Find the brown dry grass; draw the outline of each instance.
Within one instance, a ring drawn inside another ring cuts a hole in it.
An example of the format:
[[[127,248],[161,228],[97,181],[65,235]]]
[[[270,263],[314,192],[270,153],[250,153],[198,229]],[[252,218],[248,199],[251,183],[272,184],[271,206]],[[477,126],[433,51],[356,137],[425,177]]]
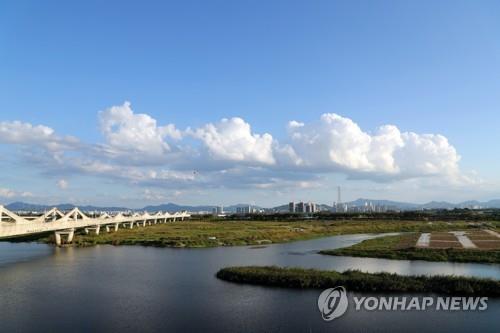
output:
[[[488,250],[500,250],[500,240],[474,240],[473,243],[479,248],[477,249]]]
[[[431,233],[431,242],[434,241],[458,241],[455,235],[449,233],[443,232],[438,232],[434,233]]]
[[[394,247],[394,249],[398,250],[405,249],[414,248],[420,236],[420,233],[415,233],[413,234],[406,235],[403,237],[399,237],[399,241],[398,242]]]
[[[460,242],[456,241],[438,241],[432,240],[432,235],[431,237],[431,241],[429,247],[430,248],[441,248],[439,249],[447,248],[462,249],[463,247]]]

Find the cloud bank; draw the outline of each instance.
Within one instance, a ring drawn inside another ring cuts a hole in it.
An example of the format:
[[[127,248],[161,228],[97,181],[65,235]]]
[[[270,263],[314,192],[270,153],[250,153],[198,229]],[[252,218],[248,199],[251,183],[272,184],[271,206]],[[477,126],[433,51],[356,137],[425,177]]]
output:
[[[135,113],[128,101],[121,105],[110,107],[98,113],[98,121],[103,141],[94,143],[83,143],[75,137],[57,135],[53,129],[44,125],[34,125],[17,121],[0,123],[0,144],[22,146],[24,152],[34,151],[25,157],[42,172],[55,175],[76,174],[99,176],[134,184],[175,188],[204,187],[268,188],[287,187],[305,188],[319,186],[324,175],[339,173],[353,179],[361,179],[379,182],[390,182],[407,179],[435,178],[455,185],[475,183],[475,179],[464,174],[459,167],[460,155],[444,136],[437,134],[421,134],[402,131],[393,125],[383,125],[371,132],[362,129],[351,119],[332,113],[323,114],[316,121],[305,123],[292,119],[286,126],[286,136],[278,140],[269,133],[255,133],[250,124],[240,117],[226,118],[194,128],[178,129],[174,124],[158,125],[157,121],[149,115]],[[67,188],[67,182],[59,181],[58,186],[62,189]]]

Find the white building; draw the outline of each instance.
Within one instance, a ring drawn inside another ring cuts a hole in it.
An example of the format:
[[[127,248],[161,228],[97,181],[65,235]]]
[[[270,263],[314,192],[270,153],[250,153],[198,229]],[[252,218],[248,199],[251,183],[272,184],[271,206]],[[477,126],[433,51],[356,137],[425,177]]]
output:
[[[224,213],[224,211],[223,206],[216,206],[218,207],[214,207],[212,211],[213,215],[219,216],[217,215],[223,215]]]
[[[237,207],[236,209],[236,213],[239,214],[251,214],[256,212],[256,209],[251,206],[243,206],[241,207]]]

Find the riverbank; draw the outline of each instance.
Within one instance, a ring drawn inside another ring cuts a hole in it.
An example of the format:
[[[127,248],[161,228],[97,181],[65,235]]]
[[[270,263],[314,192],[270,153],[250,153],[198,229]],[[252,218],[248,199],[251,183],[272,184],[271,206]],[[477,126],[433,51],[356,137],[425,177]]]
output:
[[[393,292],[430,293],[500,297],[500,280],[495,280],[453,276],[405,276],[388,273],[367,273],[351,270],[343,272],[296,268],[284,268],[273,266],[260,267],[256,266],[248,266],[246,267],[230,267],[219,270],[216,275],[219,279],[231,282],[249,284],[278,287],[305,289],[312,288],[325,289],[340,285],[351,291],[374,292]]]
[[[500,264],[500,250],[463,249],[455,248],[418,248],[414,246],[420,234],[404,234],[406,235],[388,236],[367,240],[349,247],[329,250],[320,251],[321,254],[337,256],[364,257],[406,260],[443,261],[454,262],[487,263],[494,264]]]
[[[414,221],[369,221],[247,221],[243,222],[215,221],[188,221],[168,223],[130,229],[120,229],[116,232],[107,233],[102,229],[99,235],[79,233],[75,235],[73,245],[78,246],[91,246],[99,244],[124,245],[137,245],[163,247],[202,247],[260,245],[286,242],[347,234],[405,232],[425,232],[454,230],[458,228],[463,229],[476,229],[479,224],[468,222],[436,222]],[[47,243],[53,243],[53,235],[38,240]]]

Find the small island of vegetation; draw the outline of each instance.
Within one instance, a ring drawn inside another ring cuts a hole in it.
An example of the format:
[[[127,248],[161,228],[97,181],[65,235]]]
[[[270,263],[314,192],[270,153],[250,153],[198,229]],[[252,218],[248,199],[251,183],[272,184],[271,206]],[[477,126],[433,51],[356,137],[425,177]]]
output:
[[[296,268],[284,268],[273,266],[260,267],[256,266],[247,266],[245,267],[230,267],[219,270],[216,275],[219,279],[231,282],[267,286],[306,289],[304,288],[316,288],[323,289],[341,285],[345,287],[350,291],[377,292],[389,292],[432,293],[462,295],[487,296],[496,297],[500,296],[500,281],[496,280],[456,276],[405,276],[388,273],[367,273],[354,270],[350,270],[343,272]]]

